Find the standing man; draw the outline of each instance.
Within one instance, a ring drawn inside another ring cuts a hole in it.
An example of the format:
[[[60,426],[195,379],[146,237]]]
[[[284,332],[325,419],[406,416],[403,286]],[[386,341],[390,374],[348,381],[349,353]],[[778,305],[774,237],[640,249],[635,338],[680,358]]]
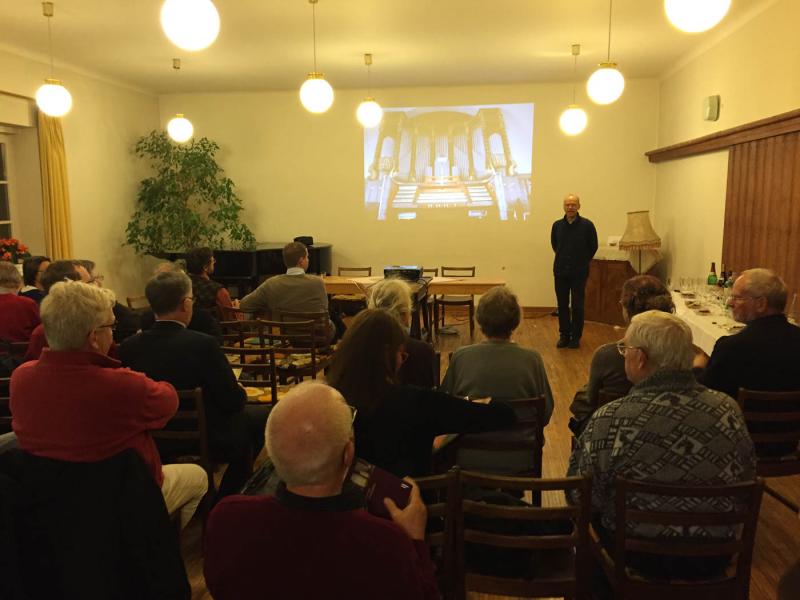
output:
[[[598,245],[596,229],[591,221],[579,215],[580,199],[576,194],[568,194],[563,203],[565,216],[553,224],[551,231],[551,244],[555,253],[554,266],[554,281],[558,308],[560,337],[556,347],[579,348],[584,322],[584,300],[585,286],[589,271],[589,264],[597,250]]]

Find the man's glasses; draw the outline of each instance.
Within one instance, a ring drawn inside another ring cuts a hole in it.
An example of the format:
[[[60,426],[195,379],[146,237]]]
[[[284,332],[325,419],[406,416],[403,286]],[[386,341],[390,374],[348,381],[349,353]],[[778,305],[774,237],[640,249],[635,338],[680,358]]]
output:
[[[97,282],[101,283],[105,280],[103,275],[97,275],[93,277],[89,279],[90,280],[86,283],[93,283]]]
[[[353,424],[355,420],[358,411],[356,407],[351,405],[347,405],[349,409],[351,412],[351,424]]]
[[[104,328],[108,328],[115,332],[117,324],[116,319],[114,322],[107,324],[103,324],[95,328],[95,330],[103,329]]]
[[[641,349],[641,348],[630,346],[625,344],[623,339],[616,343],[616,347],[620,355],[625,356],[627,351],[631,349]]]

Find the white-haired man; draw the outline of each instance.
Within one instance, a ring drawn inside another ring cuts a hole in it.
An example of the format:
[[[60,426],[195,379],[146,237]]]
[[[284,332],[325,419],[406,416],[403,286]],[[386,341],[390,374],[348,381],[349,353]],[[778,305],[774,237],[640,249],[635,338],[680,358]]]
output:
[[[50,347],[43,350],[39,359],[21,365],[12,374],[10,390],[10,408],[13,416],[12,425],[21,449],[37,456],[71,462],[88,462],[105,460],[130,447],[139,454],[161,488],[169,513],[179,510],[181,525],[185,525],[194,513],[207,488],[206,472],[196,464],[162,465],[156,447],[149,431],[162,428],[176,412],[178,405],[177,394],[171,384],[156,382],[139,373],[120,368],[120,363],[106,355],[112,344],[114,294],[109,290],[80,282],[68,281],[53,284],[41,305],[41,318]]]
[[[265,593],[274,598],[419,599],[439,598],[428,551],[423,541],[427,511],[414,484],[409,505],[401,511],[389,500],[385,501],[394,522],[376,517],[360,508],[360,498],[344,485],[355,453],[352,427],[353,413],[337,390],[320,383],[305,383],[289,394],[272,410],[267,425],[267,448],[282,482],[275,496],[229,496],[216,506],[209,519],[206,531],[204,569],[207,586],[217,600],[263,597]]]
[[[0,339],[12,342],[23,342],[29,340],[33,331],[40,323],[38,306],[35,301],[17,294],[22,286],[22,278],[14,264],[6,261],[0,261]]]
[[[599,517],[600,535],[609,535],[614,528],[614,478],[621,477],[673,484],[700,485],[722,485],[755,479],[755,452],[741,412],[735,400],[720,392],[711,390],[697,383],[691,371],[693,352],[691,331],[682,320],[671,314],[653,310],[634,316],[618,349],[625,358],[625,371],[633,386],[629,394],[598,409],[591,417],[570,459],[568,475],[587,474],[593,476],[592,509]],[[726,567],[727,557],[703,560],[660,556],[657,561],[642,559],[636,566],[650,575],[672,577],[709,576]],[[637,508],[641,510],[658,509],[686,510],[681,504],[673,506],[664,498],[638,499]],[[644,537],[675,538],[675,531],[639,525],[636,533]],[[692,528],[691,536],[714,536],[721,532]],[[718,502],[721,512],[728,508],[729,498],[720,498]]]

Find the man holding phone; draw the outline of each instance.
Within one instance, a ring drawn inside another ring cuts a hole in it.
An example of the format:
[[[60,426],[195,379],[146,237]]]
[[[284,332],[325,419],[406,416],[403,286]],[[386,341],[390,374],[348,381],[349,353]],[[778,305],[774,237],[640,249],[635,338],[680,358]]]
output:
[[[424,599],[439,598],[433,567],[424,539],[427,513],[416,484],[407,479],[412,488],[407,507],[401,508],[388,498],[384,501],[392,521],[373,516],[361,508],[361,499],[346,482],[355,454],[352,426],[353,412],[339,392],[323,383],[310,382],[297,387],[272,410],[267,425],[267,449],[282,482],[274,496],[230,496],[219,503],[209,517],[206,532],[204,572],[208,588],[216,600],[255,597],[268,593],[271,597]]]

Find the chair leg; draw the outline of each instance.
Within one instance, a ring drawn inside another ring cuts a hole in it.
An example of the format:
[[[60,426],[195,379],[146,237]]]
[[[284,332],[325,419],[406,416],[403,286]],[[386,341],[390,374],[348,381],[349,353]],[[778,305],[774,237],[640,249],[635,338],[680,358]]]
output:
[[[438,303],[434,301],[434,305],[433,312],[434,310],[433,324],[434,330],[436,334],[438,334],[439,328],[439,305]]]
[[[470,339],[474,338],[474,301],[473,301],[469,303],[470,335]]]

